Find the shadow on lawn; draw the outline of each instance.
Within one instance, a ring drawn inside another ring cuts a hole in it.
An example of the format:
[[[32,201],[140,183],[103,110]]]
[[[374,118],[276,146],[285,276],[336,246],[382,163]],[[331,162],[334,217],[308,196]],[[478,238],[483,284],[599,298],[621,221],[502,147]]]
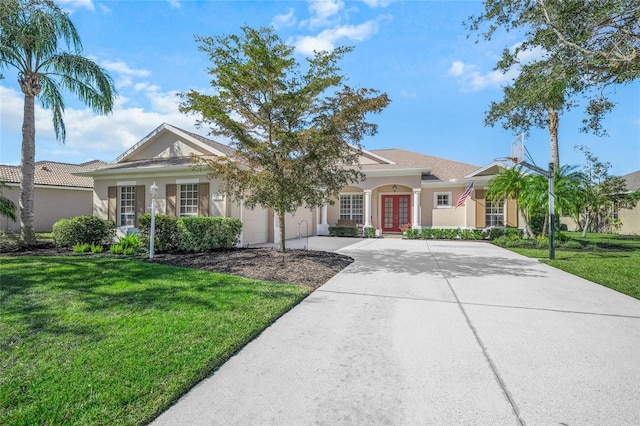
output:
[[[142,314],[152,310],[188,312],[192,309],[209,310],[218,312],[229,311],[245,306],[249,298],[298,298],[297,294],[280,285],[259,286],[252,280],[225,275],[152,264],[132,260],[63,256],[65,257],[3,258],[2,285],[0,295],[3,315],[19,326],[14,330],[21,330],[18,335],[7,336],[8,341],[0,342],[0,350],[17,339],[21,339],[32,333],[42,333],[57,335],[70,333],[96,339],[101,339],[99,328],[91,325],[81,325],[64,317],[70,313],[99,317],[95,322],[108,321],[109,316],[124,313],[128,315]]]

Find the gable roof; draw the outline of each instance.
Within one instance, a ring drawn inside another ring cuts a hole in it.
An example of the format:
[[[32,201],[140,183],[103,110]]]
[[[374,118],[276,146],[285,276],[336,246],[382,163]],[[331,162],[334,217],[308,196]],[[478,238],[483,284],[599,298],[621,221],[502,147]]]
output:
[[[223,157],[232,155],[234,150],[228,146],[214,141],[196,134],[165,123],[163,123],[115,159],[111,164],[126,162],[129,158],[133,157],[134,153],[140,150],[161,133],[166,132],[171,132],[194,144],[212,155]]]
[[[367,164],[362,166],[363,171],[374,170],[411,170],[422,171],[423,176],[422,180],[448,181],[452,179],[457,179],[462,178],[474,171],[479,169],[479,166],[469,164],[446,159],[401,149],[380,149],[369,151],[389,161],[391,163],[383,164]]]
[[[640,170],[633,172],[623,176],[621,176],[626,182],[627,190],[631,192],[638,190],[640,190]]]
[[[72,173],[74,173],[92,170],[108,164],[99,160],[95,160],[79,164],[74,164],[46,161],[39,161],[35,163],[35,185],[62,187],[85,188],[93,188],[93,178],[84,176],[77,176]],[[19,184],[21,180],[21,173],[20,166],[0,165],[0,181],[15,184]]]

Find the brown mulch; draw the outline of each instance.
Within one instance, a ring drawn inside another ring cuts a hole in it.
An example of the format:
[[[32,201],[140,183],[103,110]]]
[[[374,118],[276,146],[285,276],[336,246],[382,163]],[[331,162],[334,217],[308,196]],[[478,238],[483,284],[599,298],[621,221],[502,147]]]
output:
[[[309,250],[287,250],[283,253],[271,248],[239,248],[203,253],[182,253],[172,254],[166,253],[156,254],[151,262],[231,274],[264,281],[295,284],[308,286],[314,289],[322,285],[337,273],[353,262],[352,258],[337,253]],[[0,246],[0,255],[77,255],[68,249],[57,248],[50,243],[38,243],[36,247],[23,248],[15,246],[10,248]]]
[[[159,254],[154,257],[153,262],[231,274],[266,281],[304,285],[316,288],[323,284],[340,271],[353,262],[353,258],[330,252],[307,250],[288,250],[283,253],[275,249],[265,248],[240,248],[205,253],[183,254]]]

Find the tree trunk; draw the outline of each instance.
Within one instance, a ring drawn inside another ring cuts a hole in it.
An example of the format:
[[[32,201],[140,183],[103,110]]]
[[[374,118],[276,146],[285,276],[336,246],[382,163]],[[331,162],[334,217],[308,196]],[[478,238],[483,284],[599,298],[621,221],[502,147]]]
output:
[[[559,119],[558,113],[553,108],[549,108],[548,113],[548,124],[550,139],[550,160],[554,165],[556,169],[560,167],[559,156],[558,131]]]
[[[279,222],[280,230],[280,252],[285,252],[285,214],[283,213],[278,213]]]
[[[34,101],[35,97],[29,94],[25,94],[24,105],[24,112],[22,132],[22,143],[21,160],[20,209],[21,239],[23,244],[30,245],[34,245],[36,241],[33,224],[34,214],[34,190],[35,160],[35,120]]]

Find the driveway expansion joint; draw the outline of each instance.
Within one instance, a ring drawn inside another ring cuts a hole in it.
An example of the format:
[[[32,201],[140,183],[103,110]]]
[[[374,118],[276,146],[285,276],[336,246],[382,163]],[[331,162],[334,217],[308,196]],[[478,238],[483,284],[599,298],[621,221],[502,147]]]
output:
[[[446,282],[457,303],[457,304],[463,315],[468,326],[471,330],[477,342],[480,347],[487,362],[494,375],[496,380],[512,409],[514,415],[517,421],[522,426],[526,425],[520,414],[520,411],[517,405],[500,374],[488,351],[477,330],[473,324],[463,305],[460,301],[458,296],[450,282],[445,272],[440,265],[437,259],[432,252],[428,242],[427,243],[427,250],[434,261],[443,278]]]

